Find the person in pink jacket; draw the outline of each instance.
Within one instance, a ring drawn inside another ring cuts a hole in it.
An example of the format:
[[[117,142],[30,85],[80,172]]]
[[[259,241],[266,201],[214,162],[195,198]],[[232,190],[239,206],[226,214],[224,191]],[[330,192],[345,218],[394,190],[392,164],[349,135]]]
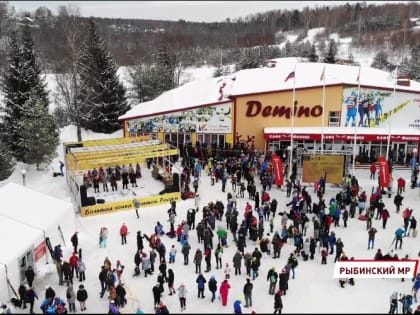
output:
[[[221,297],[222,301],[222,305],[225,306],[227,305],[228,297],[229,290],[231,286],[229,284],[227,279],[225,279],[221,285],[219,290]]]

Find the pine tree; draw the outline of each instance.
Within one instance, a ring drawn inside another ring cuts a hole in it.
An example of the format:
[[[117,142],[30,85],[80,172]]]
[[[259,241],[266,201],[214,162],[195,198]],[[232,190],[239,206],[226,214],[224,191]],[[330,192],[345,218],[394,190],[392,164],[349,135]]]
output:
[[[334,39],[331,39],[329,42],[328,47],[328,51],[326,55],[323,60],[324,63],[336,64],[336,59],[335,57],[337,53],[337,48]]]
[[[36,164],[38,170],[40,163],[50,163],[56,155],[56,149],[59,143],[58,133],[55,130],[55,124],[52,116],[48,112],[48,108],[46,108],[44,103],[40,101],[37,95],[33,94],[23,106],[24,114],[18,125],[24,141],[21,145],[24,149],[24,162],[30,164]]]
[[[317,54],[316,55],[316,51],[315,44],[312,44],[311,47],[309,58],[309,62],[318,62],[319,58]]]
[[[375,56],[371,65],[372,68],[388,71],[389,67],[388,55],[387,54],[385,51],[381,50]]]
[[[17,35],[14,31],[9,38],[8,60],[7,69],[3,76],[2,88],[4,93],[4,101],[5,105],[4,110],[4,121],[2,133],[2,138],[3,142],[9,149],[15,157],[21,160],[23,157],[23,153],[19,145],[22,141],[22,135],[17,125],[17,124],[23,116],[22,107],[25,102],[26,98],[27,87],[21,76],[22,59],[21,52],[18,41]]]
[[[175,88],[175,74],[174,55],[169,54],[169,49],[167,46],[163,46],[158,50],[157,59],[157,70],[159,73],[160,80],[158,82],[159,90],[162,92]]]
[[[411,57],[410,59],[411,69],[410,73],[413,80],[418,81],[420,81],[420,44],[418,43],[417,45],[411,48]]]
[[[55,124],[48,112],[49,104],[48,95],[45,89],[46,84],[41,78],[41,71],[38,64],[30,29],[28,25],[24,25],[21,34],[21,45],[16,34],[11,34],[10,41],[9,59],[8,68],[4,76],[3,85],[5,96],[5,114],[3,131],[5,131],[3,136],[4,142],[16,159],[16,160],[31,164],[35,163],[38,165],[43,162],[49,160],[49,157],[53,155],[58,144],[58,135]],[[27,137],[37,134],[37,130],[32,128],[30,132],[23,132],[28,128],[41,122],[45,122],[43,133],[51,135],[48,137],[41,137],[40,140],[47,139],[48,143],[44,141],[38,142],[36,146],[27,146],[28,141]],[[32,151],[42,152],[42,159],[31,159]],[[36,117],[27,113],[35,110],[39,112]],[[53,150],[49,149],[51,145],[54,145]],[[37,119],[36,123],[33,119]]]
[[[11,153],[8,149],[5,143],[0,142],[0,181],[1,181],[8,178],[12,173],[14,168],[13,157]]]
[[[116,73],[117,69],[116,65],[109,52],[107,52],[103,39],[98,35],[96,26],[93,20],[91,19],[88,26],[88,36],[83,48],[79,66],[80,72],[80,87],[79,100],[83,105],[82,111],[83,115],[81,125],[86,128],[96,132],[111,133],[121,128],[121,124],[117,118],[129,110],[125,94],[125,89],[119,81]]]

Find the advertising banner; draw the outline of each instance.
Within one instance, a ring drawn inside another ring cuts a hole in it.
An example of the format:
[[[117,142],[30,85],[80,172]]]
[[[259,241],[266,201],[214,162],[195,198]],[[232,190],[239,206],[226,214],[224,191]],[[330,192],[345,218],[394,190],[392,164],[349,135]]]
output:
[[[419,129],[420,125],[420,98],[418,94],[406,92],[401,92],[397,91],[395,94],[391,91],[367,88],[361,88],[358,94],[358,87],[348,87],[343,90],[343,99],[341,121],[340,126],[345,127],[367,127],[371,128],[388,126],[392,120],[392,128],[410,128]]]
[[[126,127],[128,132],[154,132],[177,133],[191,132],[202,133],[232,133],[233,117],[232,104],[222,104],[224,105],[219,105],[203,107],[182,111],[142,118],[127,120]]]
[[[284,184],[284,180],[283,171],[282,162],[281,158],[277,155],[273,153],[271,157],[273,166],[275,180],[275,184],[278,186],[282,186]]]
[[[344,166],[344,155],[302,155],[303,162],[302,181],[304,182],[313,183],[317,181],[322,177],[326,177],[326,182],[329,183],[339,184],[343,182]]]
[[[381,186],[384,187],[388,187],[390,183],[390,174],[388,161],[383,157],[379,157],[378,159],[379,167],[379,181]]]
[[[99,215],[117,212],[121,211],[132,210],[134,209],[133,199],[129,199],[131,200],[127,200],[111,203],[99,204],[91,206],[81,207],[81,215],[82,217]],[[145,207],[156,206],[168,203],[173,199],[180,202],[181,198],[179,191],[174,193],[144,197],[140,198],[136,197],[136,199],[140,201],[141,207]]]
[[[36,263],[45,253],[46,255],[46,243],[44,239],[39,245],[35,247],[34,252],[34,257]]]

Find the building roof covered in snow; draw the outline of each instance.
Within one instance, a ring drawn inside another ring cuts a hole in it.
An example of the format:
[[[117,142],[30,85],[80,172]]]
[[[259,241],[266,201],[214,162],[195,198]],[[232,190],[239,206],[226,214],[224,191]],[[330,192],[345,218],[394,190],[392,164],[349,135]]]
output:
[[[118,119],[122,120],[139,117],[143,117],[207,105],[214,105],[229,102],[231,97],[237,96],[290,90],[294,87],[298,89],[324,86],[323,72],[325,77],[325,85],[356,85],[360,83],[361,87],[375,87],[383,89],[395,89],[401,91],[420,93],[420,83],[411,81],[409,86],[402,86],[396,85],[396,77],[386,71],[364,66],[354,66],[333,64],[302,62],[296,58],[272,59],[269,67],[241,70],[230,75],[203,80],[194,81],[166,92],[151,101],[138,104]],[[295,72],[295,77],[288,80],[285,80],[291,72]]]
[[[58,199],[18,184],[11,182],[0,188],[0,198],[2,205],[0,208],[0,216],[12,219],[34,227],[43,230],[49,238],[57,242],[62,239],[61,232],[65,238],[75,231],[74,209],[72,203]],[[62,229],[60,233],[58,229],[58,225]]]
[[[170,112],[205,105],[211,105],[229,102],[232,101],[225,97],[221,90],[225,81],[225,77],[219,77],[194,81],[185,84],[177,88],[165,92],[156,98],[150,101],[141,103],[135,106],[123,115],[118,118],[121,120],[142,116],[148,116],[160,113]]]

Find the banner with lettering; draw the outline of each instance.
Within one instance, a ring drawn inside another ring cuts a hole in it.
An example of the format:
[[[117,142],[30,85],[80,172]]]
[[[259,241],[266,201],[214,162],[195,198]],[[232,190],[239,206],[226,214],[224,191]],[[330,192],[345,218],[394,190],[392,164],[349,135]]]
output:
[[[284,178],[283,173],[282,160],[278,155],[274,154],[273,153],[271,157],[272,161],[274,174],[275,180],[275,184],[278,186],[280,186],[284,184]]]
[[[390,174],[388,161],[383,157],[379,157],[378,159],[379,167],[379,180],[380,186],[384,187],[388,187],[390,183]]]

